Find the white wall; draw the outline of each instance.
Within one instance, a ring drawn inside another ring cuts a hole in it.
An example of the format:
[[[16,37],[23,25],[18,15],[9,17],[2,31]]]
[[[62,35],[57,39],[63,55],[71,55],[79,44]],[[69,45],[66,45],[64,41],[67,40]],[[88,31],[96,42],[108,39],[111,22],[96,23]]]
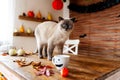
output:
[[[32,10],[35,12],[33,13],[37,13],[39,11],[41,12],[42,16],[46,18],[49,11],[51,13],[54,20],[58,20],[58,16],[62,16],[66,18],[69,17],[69,12],[67,8],[66,7],[68,6],[63,6],[65,7],[61,10],[57,10],[57,11],[52,8],[52,1],[54,0],[15,0],[15,19],[14,19],[15,21],[14,28],[19,29],[20,25],[23,24],[26,31],[27,28],[31,28],[33,31],[35,28],[40,22],[27,21],[23,20],[19,20],[18,17],[20,15],[24,12],[27,13],[27,11]],[[18,37],[14,36],[13,41],[13,47],[14,45],[17,49],[19,48],[23,48],[27,51],[34,51],[36,48],[36,42],[34,37]],[[68,1],[64,4],[67,5],[68,5],[69,1],[70,0],[66,0]]]
[[[69,0],[66,0],[65,4],[64,2],[63,13],[63,17],[65,18],[69,18],[69,11],[68,6],[70,2]]]

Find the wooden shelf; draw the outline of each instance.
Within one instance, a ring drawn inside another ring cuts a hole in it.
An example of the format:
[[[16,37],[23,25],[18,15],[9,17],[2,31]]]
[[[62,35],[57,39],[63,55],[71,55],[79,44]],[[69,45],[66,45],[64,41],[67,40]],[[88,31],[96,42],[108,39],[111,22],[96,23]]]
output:
[[[32,33],[23,33],[19,32],[15,32],[14,31],[13,36],[17,36],[30,37],[34,37],[34,34]]]
[[[29,17],[28,16],[24,16],[20,15],[19,18],[20,19],[25,20],[38,22],[51,21],[57,22],[58,21],[50,20],[42,19]]]
[[[33,17],[34,18],[30,17],[21,15],[20,14],[18,18],[22,20],[25,20],[38,22],[51,21],[57,22],[58,21],[51,20],[41,19]],[[13,36],[19,36],[30,37],[34,37],[34,34],[32,33],[28,34],[30,33],[23,33],[19,32],[15,32],[14,31]]]

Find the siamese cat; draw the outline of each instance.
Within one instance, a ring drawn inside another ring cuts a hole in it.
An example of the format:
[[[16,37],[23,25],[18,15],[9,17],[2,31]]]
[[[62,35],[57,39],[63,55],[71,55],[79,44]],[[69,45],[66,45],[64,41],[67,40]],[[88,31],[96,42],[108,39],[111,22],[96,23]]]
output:
[[[36,27],[35,32],[35,36],[37,44],[37,46],[38,54],[39,58],[43,58],[43,53],[44,51],[44,56],[48,58],[48,60],[51,60],[52,58],[53,51],[56,46],[57,46],[58,50],[60,54],[63,52],[63,47],[66,40],[69,39],[69,36],[73,29],[73,23],[75,22],[75,18],[67,19],[65,19],[61,17],[59,17],[59,22],[57,23],[52,21],[48,21],[41,23]]]

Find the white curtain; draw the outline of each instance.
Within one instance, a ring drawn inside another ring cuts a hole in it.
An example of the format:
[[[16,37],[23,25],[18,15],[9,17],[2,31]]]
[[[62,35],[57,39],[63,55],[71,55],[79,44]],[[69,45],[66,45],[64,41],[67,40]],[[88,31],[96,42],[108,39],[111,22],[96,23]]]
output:
[[[0,4],[0,42],[8,44],[12,44],[12,42],[13,36],[12,38],[13,33],[13,29],[14,25],[13,27],[14,22],[13,24],[14,20],[14,0],[2,0]]]

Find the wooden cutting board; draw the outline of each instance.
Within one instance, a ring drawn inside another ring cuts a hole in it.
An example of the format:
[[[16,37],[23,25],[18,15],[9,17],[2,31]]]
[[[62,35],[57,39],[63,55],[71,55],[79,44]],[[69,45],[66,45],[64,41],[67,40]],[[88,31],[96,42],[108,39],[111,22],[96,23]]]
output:
[[[0,56],[0,71],[10,80],[60,80],[62,78],[59,72],[52,63],[53,62],[46,60],[48,59],[37,59],[39,58],[35,55],[28,56],[24,57],[16,56],[11,56],[7,55],[9,56]],[[48,65],[53,67],[53,70],[55,74],[51,75],[53,76],[48,77],[44,75],[38,76],[36,76],[35,72],[32,66],[32,65],[27,66],[23,67],[21,67],[16,63],[12,61],[16,60],[20,60],[21,59],[26,59],[27,62],[32,62],[30,61],[38,62],[42,62],[43,65]]]

